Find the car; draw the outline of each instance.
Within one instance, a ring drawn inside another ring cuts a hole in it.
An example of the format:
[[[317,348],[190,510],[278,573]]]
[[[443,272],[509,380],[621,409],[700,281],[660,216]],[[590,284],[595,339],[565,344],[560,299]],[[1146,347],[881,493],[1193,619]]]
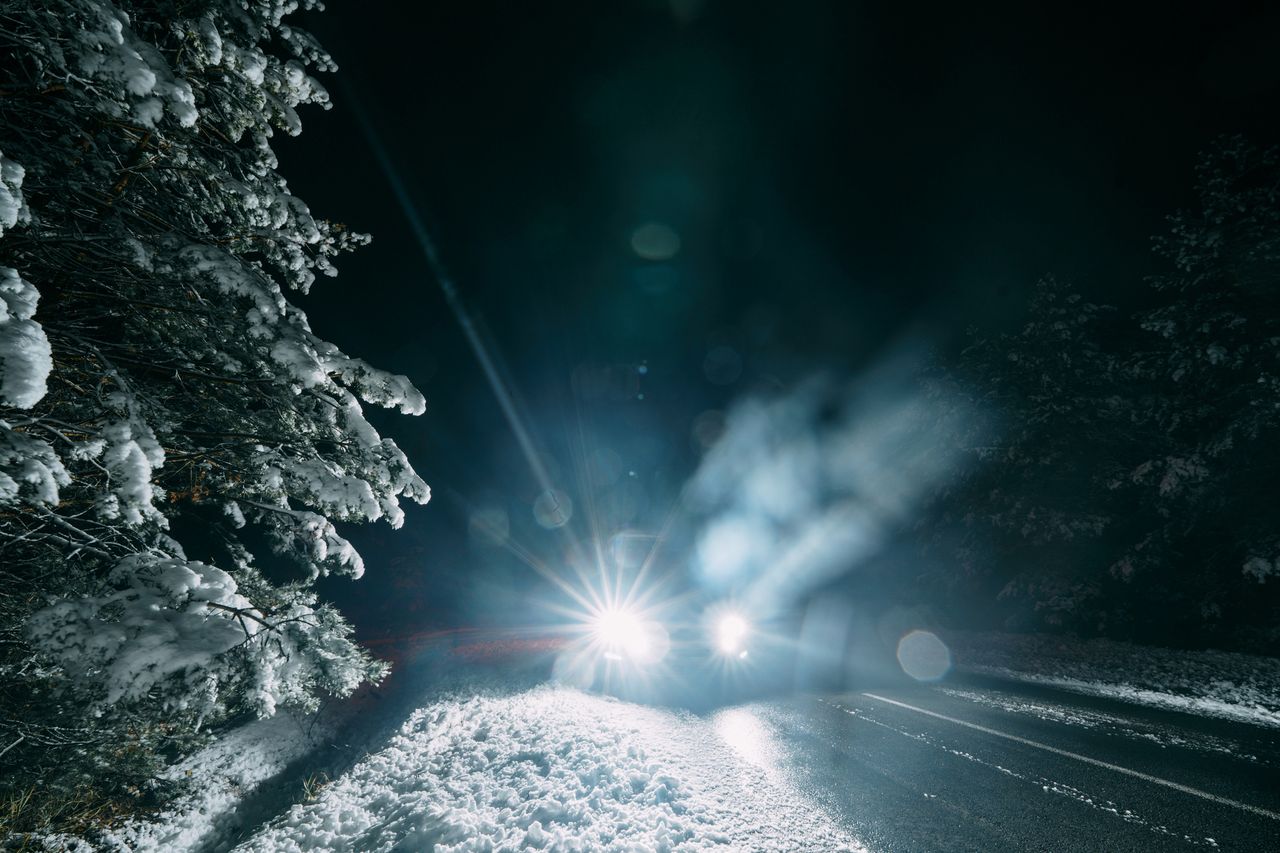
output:
[[[561,677],[580,686],[632,701],[702,710],[793,688],[797,664],[799,618],[771,614],[754,614],[732,603],[692,600],[664,607],[658,612],[623,606],[603,607],[591,616],[578,637],[567,649]]]

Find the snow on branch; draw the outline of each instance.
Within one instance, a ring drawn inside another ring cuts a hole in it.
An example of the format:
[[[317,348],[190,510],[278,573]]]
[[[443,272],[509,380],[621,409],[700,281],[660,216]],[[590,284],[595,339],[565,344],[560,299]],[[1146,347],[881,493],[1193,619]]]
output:
[[[0,560],[12,589],[0,596],[0,607],[18,639],[0,647],[0,673],[24,672],[29,695],[57,696],[58,707],[92,709],[97,726],[173,733],[248,709],[267,716],[283,705],[311,707],[325,694],[344,694],[385,671],[352,641],[350,626],[310,589],[320,574],[362,575],[366,564],[335,523],[404,520],[403,499],[426,504],[431,492],[393,439],[381,435],[365,417],[364,404],[422,415],[426,401],[408,377],[376,368],[319,337],[291,296],[336,273],[334,258],[368,242],[368,237],[316,216],[279,175],[271,139],[300,132],[299,107],[330,104],[328,93],[310,74],[336,68],[312,37],[282,20],[293,10],[320,6],[310,0],[215,0],[188,8],[150,2],[53,0],[10,4],[4,25],[12,54],[0,121],[15,130],[0,156]],[[61,753],[39,754],[40,738],[26,737],[4,757],[55,774]]]

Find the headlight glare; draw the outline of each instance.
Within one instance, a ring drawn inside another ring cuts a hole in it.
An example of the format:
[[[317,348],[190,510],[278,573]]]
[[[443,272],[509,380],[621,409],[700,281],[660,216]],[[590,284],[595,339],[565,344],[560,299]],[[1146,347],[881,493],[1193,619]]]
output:
[[[719,616],[715,622],[714,637],[716,649],[722,654],[727,656],[746,657],[746,641],[751,629],[747,621],[738,613],[726,613]]]
[[[625,609],[610,608],[602,611],[595,616],[592,628],[595,639],[602,648],[606,658],[617,660],[625,659],[644,660],[650,656],[652,643],[644,624],[637,615]]]

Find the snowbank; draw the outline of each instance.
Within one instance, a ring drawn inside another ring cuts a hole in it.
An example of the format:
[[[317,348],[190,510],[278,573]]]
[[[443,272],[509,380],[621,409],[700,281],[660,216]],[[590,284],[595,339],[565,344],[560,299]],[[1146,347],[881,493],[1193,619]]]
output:
[[[544,686],[511,695],[468,696],[432,702],[414,713],[388,745],[326,788],[317,802],[296,806],[237,850],[287,853],[291,851],[492,850],[694,850],[707,848],[789,850],[864,850],[820,809],[807,801],[768,760],[769,725],[742,708],[727,712],[738,717],[710,720],[621,702],[560,687]]]
[[[43,849],[88,853],[93,850],[126,853],[169,853],[199,849],[219,835],[219,824],[234,812],[245,797],[312,749],[319,740],[332,736],[332,723],[312,726],[310,718],[284,711],[269,719],[255,721],[234,730],[165,772],[168,778],[189,783],[190,789],[163,811],[144,820],[136,819],[96,833],[92,842],[63,835],[39,839]]]
[[[1100,639],[1087,641],[1046,635],[951,632],[944,634],[958,670],[1040,684],[1157,707],[1280,727],[1280,659],[1216,651],[1189,651],[1147,647]]]

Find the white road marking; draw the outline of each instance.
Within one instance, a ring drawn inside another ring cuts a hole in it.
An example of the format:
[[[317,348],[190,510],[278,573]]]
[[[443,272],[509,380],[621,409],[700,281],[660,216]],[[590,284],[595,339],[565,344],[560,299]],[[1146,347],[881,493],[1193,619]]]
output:
[[[1143,780],[1223,805],[1229,806],[1274,820],[1280,821],[1280,813],[1220,796],[1192,787],[1073,752],[1054,747],[1043,743],[935,712],[874,694],[863,692],[862,696],[1015,742]]]

